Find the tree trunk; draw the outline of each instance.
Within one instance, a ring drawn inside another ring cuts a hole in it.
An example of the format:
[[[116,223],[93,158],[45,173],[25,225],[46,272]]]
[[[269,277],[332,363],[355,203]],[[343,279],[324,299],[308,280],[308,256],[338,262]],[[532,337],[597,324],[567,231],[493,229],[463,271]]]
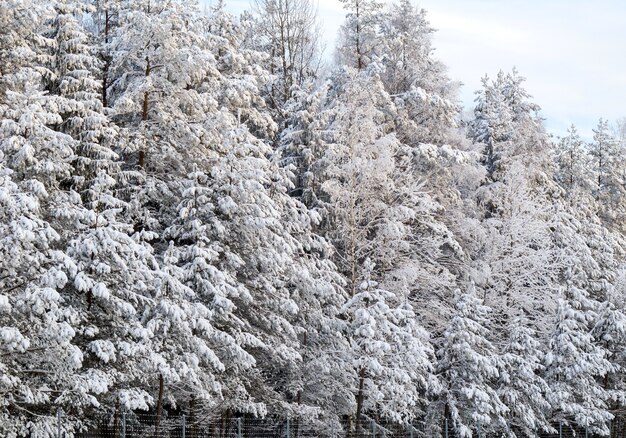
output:
[[[162,407],[164,387],[164,382],[163,375],[159,373],[159,388],[157,404],[156,411],[155,428],[154,437],[157,438],[159,437],[160,429],[160,423],[162,412]]]
[[[364,391],[365,369],[361,368],[359,372],[359,387],[358,392],[356,398],[357,405],[356,416],[356,428],[357,434],[361,425],[361,421],[362,411],[364,399]]]
[[[192,396],[190,401],[189,408],[189,423],[190,429],[189,433],[191,437],[195,437],[196,436],[195,421],[195,397]]]
[[[447,421],[449,414],[449,410],[447,402],[444,406],[444,412],[442,428],[442,434],[441,432],[442,437],[446,438],[446,433]]]
[[[356,4],[356,27],[355,31],[356,41],[357,69],[359,71],[363,69],[363,65],[361,49],[361,38],[360,32],[361,34],[360,17],[360,6],[358,1]]]
[[[142,108],[142,121],[144,124],[144,126],[147,121],[149,116],[149,91],[144,92]],[[145,150],[142,149],[139,151],[138,164],[140,168],[145,168]],[[151,66],[150,61],[148,57],[146,57],[146,64],[145,77],[149,76],[151,72]]]
[[[299,415],[294,419],[293,436],[296,438],[299,436],[300,419]],[[302,390],[300,390],[297,395],[296,402],[299,406],[301,404],[301,400]]]
[[[108,106],[107,92],[108,84],[108,76],[110,65],[110,59],[109,54],[105,52],[103,56],[104,62],[102,76],[102,103],[105,108]],[[110,27],[110,17],[108,9],[105,13],[105,20],[104,37],[105,47],[108,43],[109,39]]]
[[[294,420],[294,437],[298,438],[300,426],[300,419],[299,414]],[[297,405],[301,405],[302,394],[302,390],[301,388],[298,392],[296,400]],[[307,336],[307,332],[305,331],[303,335],[303,340],[302,344],[306,349],[308,337]]]
[[[119,397],[116,403],[114,417],[113,434],[114,438],[119,436]]]
[[[275,73],[275,65],[274,67],[276,52],[276,44],[275,40],[272,40],[272,45],[270,59],[271,59],[270,64],[270,73],[273,77]],[[277,105],[275,85],[274,81],[272,81],[271,86],[270,94],[271,98],[271,103],[274,109],[278,109],[278,105]]]
[[[353,298],[356,294],[357,288],[357,243],[356,232],[357,228],[356,211],[355,213],[356,207],[353,194],[351,201],[350,210],[350,259],[351,265],[351,295]],[[357,184],[354,171],[350,177],[350,190],[354,194]],[[355,159],[354,147],[352,147],[350,157],[351,161]]]
[[[283,73],[283,98],[281,101],[282,104],[288,100],[290,75],[289,71],[288,62],[287,43],[285,35],[285,28],[285,24],[281,22],[280,29],[281,58]]]

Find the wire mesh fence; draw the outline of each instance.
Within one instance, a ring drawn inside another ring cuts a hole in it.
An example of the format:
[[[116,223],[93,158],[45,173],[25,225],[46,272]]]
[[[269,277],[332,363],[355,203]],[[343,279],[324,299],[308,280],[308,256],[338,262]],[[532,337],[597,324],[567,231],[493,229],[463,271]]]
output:
[[[438,433],[427,432],[423,424],[406,424],[388,423],[367,419],[357,422],[348,420],[340,423],[326,423],[305,418],[287,419],[280,418],[226,417],[211,417],[163,413],[159,415],[152,413],[120,412],[102,415],[88,420],[90,427],[78,433],[65,432],[63,413],[58,412],[58,432],[56,438],[314,438],[431,438],[461,438],[457,431],[446,420]],[[549,433],[538,431],[532,434],[532,438],[594,438],[599,437],[586,428],[565,424],[554,424],[555,433]],[[473,438],[508,438],[528,436],[512,428],[498,433],[484,433],[478,425],[472,432]],[[616,420],[610,424],[610,438],[626,438],[626,421]]]
[[[332,424],[298,418],[294,419],[238,417],[197,418],[187,415],[169,415],[165,413],[160,416],[142,413],[114,413],[90,419],[91,428],[72,436],[72,438],[216,438],[320,438],[328,437],[357,438],[416,438],[425,436],[420,427],[408,424],[384,424],[370,420]],[[71,438],[63,432],[63,416],[59,414],[59,438]]]

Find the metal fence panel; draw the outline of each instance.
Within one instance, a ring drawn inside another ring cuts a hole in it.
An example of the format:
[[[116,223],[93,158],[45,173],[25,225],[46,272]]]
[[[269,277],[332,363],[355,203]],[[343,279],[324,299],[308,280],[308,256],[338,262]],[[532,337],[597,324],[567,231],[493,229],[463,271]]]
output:
[[[229,416],[215,417],[195,415],[175,414],[171,415],[164,411],[159,417],[153,413],[121,412],[100,415],[88,420],[92,427],[79,433],[65,432],[63,412],[58,411],[56,438],[460,438],[449,422],[445,419],[440,436],[434,437],[427,433],[423,424],[401,424],[365,419],[357,423],[350,421],[338,423],[326,422],[317,419],[301,418],[296,419],[237,417]],[[556,433],[548,433],[537,431],[532,438],[600,438],[593,435],[585,428],[561,423],[554,425]],[[509,428],[496,434],[484,434],[478,424],[473,431],[473,438],[521,438],[523,435]],[[626,422],[616,419],[611,425],[611,438],[626,438]]]

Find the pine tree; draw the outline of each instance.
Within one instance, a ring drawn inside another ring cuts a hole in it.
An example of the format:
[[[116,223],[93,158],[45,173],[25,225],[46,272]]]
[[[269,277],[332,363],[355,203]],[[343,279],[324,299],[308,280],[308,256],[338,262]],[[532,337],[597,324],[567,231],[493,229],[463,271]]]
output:
[[[54,39],[48,37],[47,26],[54,17],[54,9],[37,2],[28,13],[18,4],[8,16],[16,19],[11,27],[25,17],[30,20],[22,23],[32,33],[21,40],[9,30],[6,50],[11,59],[12,70],[3,72],[2,81],[5,87],[0,107],[2,122],[0,144],[5,194],[4,248],[3,285],[9,293],[5,298],[9,311],[3,336],[8,353],[3,371],[8,377],[3,415],[14,415],[12,420],[2,422],[3,433],[42,435],[52,430],[55,421],[52,406],[61,406],[69,412],[77,413],[98,405],[95,396],[103,391],[102,383],[96,374],[93,378],[82,372],[83,354],[76,342],[80,313],[65,292],[76,269],[75,264],[62,250],[63,244],[59,230],[69,223],[74,223],[74,217],[80,209],[80,199],[63,190],[71,174],[75,142],[71,137],[58,131],[63,119],[62,114],[68,103],[66,99],[48,93],[45,87],[54,80],[52,54],[56,45]],[[71,432],[79,423],[73,415],[67,420],[66,429]],[[28,414],[33,410],[45,413],[35,419]]]
[[[593,192],[601,208],[599,215],[608,226],[614,229],[621,230],[620,225],[624,216],[624,209],[622,203],[625,198],[623,178],[620,169],[620,157],[623,152],[620,143],[610,134],[607,120],[600,119],[597,126],[593,131],[594,135],[593,141],[590,146],[590,154],[594,160],[592,166],[596,181]]]
[[[399,138],[405,143],[412,145],[422,142],[444,143],[449,135],[450,130],[456,126],[456,117],[459,110],[456,100],[457,85],[451,82],[447,76],[444,65],[434,57],[431,39],[434,31],[427,20],[425,11],[417,9],[409,0],[403,0],[396,4],[391,4],[389,12],[382,17],[380,29],[376,39],[380,41],[375,49],[384,67],[381,78],[387,92],[393,96],[398,109],[396,124]]]
[[[81,327],[77,341],[85,351],[85,372],[99,376],[104,385],[102,405],[111,409],[148,409],[153,403],[153,396],[144,389],[145,378],[140,365],[142,358],[152,357],[151,334],[141,323],[140,314],[153,303],[154,291],[158,284],[158,264],[147,241],[155,236],[145,233],[134,234],[133,225],[120,219],[121,212],[128,206],[113,194],[117,182],[102,171],[91,184],[93,210],[89,210],[83,219],[83,228],[68,244],[67,253],[75,265],[69,297],[81,311]]]
[[[332,133],[328,128],[333,110],[328,108],[330,99],[329,92],[330,84],[326,82],[317,88],[309,87],[297,90],[286,106],[291,117],[286,121],[287,126],[281,133],[280,144],[278,151],[281,157],[281,165],[293,174],[292,179],[294,186],[291,195],[300,199],[304,204],[313,209],[321,205],[318,197],[321,193],[320,178],[323,169],[319,168],[328,142],[332,141]]]
[[[216,59],[215,71],[212,71],[212,80],[204,83],[204,90],[209,91],[219,104],[236,116],[238,123],[245,124],[253,135],[266,140],[274,141],[279,127],[267,107],[276,108],[276,104],[267,105],[264,97],[270,88],[274,77],[265,67],[268,55],[258,50],[255,30],[256,22],[250,14],[243,14],[238,21],[218,5],[205,24],[208,48]]]
[[[500,149],[506,147],[511,142],[513,129],[512,124],[512,115],[499,84],[504,80],[504,74],[499,71],[498,82],[490,83],[487,76],[482,78],[483,89],[477,92],[476,105],[474,112],[474,119],[470,121],[469,128],[470,139],[485,145],[484,161],[489,179],[494,177],[499,168],[502,153]]]
[[[537,333],[530,329],[527,318],[519,317],[512,320],[508,328],[508,339],[500,359],[500,371],[498,395],[509,411],[506,415],[507,427],[507,432],[512,435],[519,433],[523,436],[533,435],[538,430],[543,430],[547,432],[555,432],[549,421],[548,413],[551,407],[545,395],[550,393],[550,388],[541,375],[543,368],[543,355],[541,343],[537,339]]]
[[[168,0],[123,1],[119,14],[119,25],[115,29],[112,48],[114,68],[111,72],[110,101],[117,119],[123,127],[133,128],[133,135],[124,152],[133,156],[127,161],[151,175],[157,175],[167,182],[167,176],[181,170],[180,159],[194,150],[189,147],[179,149],[178,144],[193,144],[198,142],[197,133],[189,123],[190,111],[197,109],[198,101],[196,89],[206,77],[214,63],[211,55],[207,52],[198,21],[195,17],[194,5]],[[170,188],[156,180],[146,182],[147,191],[153,190],[165,192]]]
[[[570,198],[574,198],[580,191],[587,192],[591,192],[592,183],[588,177],[589,173],[588,165],[589,165],[584,142],[580,137],[575,126],[573,124],[568,130],[568,135],[562,138],[556,146],[555,157],[556,163],[558,167],[556,175],[557,182],[565,189]]]
[[[363,414],[374,416],[379,415],[388,420],[399,423],[410,421],[417,416],[421,416],[427,403],[427,395],[438,390],[439,385],[433,373],[432,361],[434,353],[426,332],[415,321],[416,315],[411,305],[405,299],[382,288],[368,277],[375,267],[371,261],[365,260],[364,271],[358,290],[342,309],[350,321],[348,329],[351,346],[352,363],[358,377],[357,383],[355,423],[357,428],[362,427]]]
[[[342,27],[340,33],[341,42],[337,49],[336,56],[340,64],[355,68],[359,71],[365,69],[370,62],[372,62],[375,54],[374,50],[376,38],[376,33],[382,8],[382,3],[376,0],[341,0],[348,12],[345,23]]]
[[[438,351],[437,373],[442,381],[443,389],[438,402],[431,409],[441,409],[444,417],[452,420],[453,426],[461,436],[471,437],[474,430],[480,428],[483,433],[502,430],[505,425],[505,415],[510,411],[500,398],[495,388],[495,384],[500,376],[499,369],[501,364],[494,346],[487,338],[489,331],[489,314],[491,309],[483,305],[478,297],[475,287],[472,283],[464,294],[458,291],[454,314],[443,335],[442,343]]]
[[[310,0],[256,0],[256,11],[258,15],[255,20],[253,45],[255,49],[263,52],[269,55],[265,61],[266,68],[274,78],[268,90],[269,106],[276,109],[274,119],[282,122],[287,114],[284,107],[285,103],[291,98],[295,89],[304,86],[306,82],[316,78],[322,65],[321,30],[318,22],[315,4]]]
[[[608,423],[614,416],[609,412],[607,402],[610,396],[597,380],[614,371],[615,367],[607,358],[604,349],[595,344],[591,331],[591,326],[596,318],[593,302],[584,290],[578,288],[575,283],[577,272],[569,269],[566,273],[566,286],[559,301],[554,328],[550,340],[548,353],[546,357],[546,369],[545,378],[551,388],[549,397],[553,410],[552,420],[585,427],[595,433],[608,434]]]
[[[180,202],[178,220],[165,230],[165,236],[172,239],[164,259],[166,272],[189,288],[187,301],[198,309],[188,317],[193,318],[193,332],[200,333],[204,344],[198,349],[212,355],[213,366],[221,374],[215,378],[219,395],[223,381],[225,387],[230,386],[227,379],[235,379],[239,373],[245,373],[256,365],[255,358],[245,349],[250,341],[244,342],[247,330],[243,329],[235,313],[236,306],[234,301],[241,300],[248,301],[252,299],[249,290],[239,282],[234,272],[226,269],[227,260],[237,260],[238,256],[229,252],[216,238],[218,231],[222,226],[216,216],[217,207],[214,203],[213,192],[209,182],[209,177],[199,170],[190,174]],[[204,401],[209,407],[213,407],[214,401],[207,397],[198,397],[199,401]],[[227,370],[224,364],[228,365],[229,372],[224,376],[220,375]],[[254,342],[260,344],[260,339]]]
[[[113,65],[114,47],[114,37],[118,26],[120,26],[120,13],[122,9],[123,0],[92,0],[93,9],[91,13],[93,19],[92,32],[95,44],[94,50],[100,63],[100,69],[97,77],[100,83],[100,99],[103,107],[108,109],[111,105],[110,98],[110,88],[114,79]]]
[[[495,80],[490,82],[488,77],[483,77],[483,89],[477,92],[476,105],[474,112],[475,117],[469,124],[469,133],[472,140],[485,144],[485,165],[487,169],[489,178],[495,182],[499,179],[510,162],[516,160],[521,160],[534,171],[544,172],[548,166],[548,138],[542,124],[542,120],[538,114],[540,107],[530,100],[530,95],[523,87],[524,78],[514,69],[511,73],[506,74],[500,70]]]
[[[68,301],[64,291],[74,267],[72,261],[61,251],[56,249],[60,236],[42,217],[42,206],[46,201],[47,195],[43,186],[32,181],[22,188],[11,177],[20,175],[3,165],[4,156],[0,153],[0,196],[2,223],[0,227],[0,288],[0,371],[3,377],[0,387],[3,395],[0,405],[0,431],[4,436],[45,435],[56,429],[54,406],[61,407],[71,413],[97,405],[96,396],[103,391],[97,375],[92,380],[80,372],[84,356],[76,344],[78,312]],[[71,432],[77,425],[75,418],[69,417],[64,427]]]
[[[327,276],[320,268],[306,261],[305,248],[312,252],[312,261],[315,249],[310,240],[310,218],[304,207],[286,194],[287,179],[265,156],[268,146],[251,137],[243,128],[225,133],[221,155],[212,167],[211,173],[216,211],[215,237],[232,255],[224,258],[224,267],[238,277],[249,293],[234,300],[237,318],[245,321],[246,339],[256,351],[255,358],[260,367],[255,373],[243,373],[239,376],[255,401],[265,402],[273,389],[274,380],[260,380],[261,368],[267,376],[278,376],[284,368],[301,361],[298,321],[299,308],[295,296],[307,299],[300,303],[305,306],[310,293],[316,293],[314,284],[303,273],[309,272],[311,276],[322,275],[318,281],[319,287],[332,279],[321,280]],[[232,408],[250,412],[250,401],[232,398]],[[265,409],[279,407],[266,405]]]
[[[620,409],[626,399],[626,388],[623,383],[625,366],[623,352],[626,345],[626,317],[622,306],[616,304],[616,295],[612,295],[601,305],[598,311],[598,315],[593,327],[592,332],[595,342],[601,346],[606,353],[606,357],[611,363],[613,367],[612,371],[607,373],[601,381],[602,387],[607,391],[608,397],[608,406],[611,413],[617,419],[620,415]],[[615,428],[615,422],[611,422],[611,428]]]
[[[121,171],[118,154],[113,151],[117,144],[124,141],[118,129],[108,119],[102,103],[102,83],[97,79],[103,66],[97,56],[93,38],[79,21],[80,16],[90,11],[86,4],[71,0],[57,4],[56,31],[55,35],[57,47],[56,60],[57,93],[67,100],[61,130],[76,140],[72,177],[72,188],[80,193],[87,206],[94,200],[94,194],[90,190],[91,182],[102,172],[121,181],[126,177]]]
[[[441,267],[431,261],[438,256],[445,229],[433,217],[438,205],[420,191],[419,182],[412,179],[409,172],[401,173],[400,169],[411,169],[410,150],[399,143],[393,135],[384,135],[390,119],[382,110],[393,112],[393,105],[378,79],[366,73],[360,74],[349,70],[334,77],[337,94],[327,98],[325,114],[312,120],[315,131],[311,133],[315,148],[306,159],[316,186],[308,189],[316,203],[310,205],[322,214],[323,220],[321,230],[337,249],[336,264],[346,278],[349,294],[356,298],[363,281],[375,283],[382,305],[394,309],[406,302],[409,293],[429,284],[446,285],[450,278],[442,275]],[[364,395],[367,391],[379,392],[383,390],[380,374],[359,366],[353,370],[359,389],[355,395],[354,413],[360,420],[365,412],[372,412],[372,400]],[[349,311],[350,327],[355,324],[362,307],[367,307],[367,302],[353,297]],[[421,245],[407,237],[413,233],[419,237],[424,255],[422,259],[412,245]],[[409,414],[406,409],[393,414],[390,410],[385,416],[396,421]],[[360,336],[351,328],[347,336],[361,343]],[[354,353],[360,358],[364,353],[357,348]],[[393,200],[401,200],[401,205],[393,205]],[[328,120],[328,126],[321,125],[323,120]],[[401,348],[392,343],[390,348]],[[408,303],[407,311],[413,311]]]

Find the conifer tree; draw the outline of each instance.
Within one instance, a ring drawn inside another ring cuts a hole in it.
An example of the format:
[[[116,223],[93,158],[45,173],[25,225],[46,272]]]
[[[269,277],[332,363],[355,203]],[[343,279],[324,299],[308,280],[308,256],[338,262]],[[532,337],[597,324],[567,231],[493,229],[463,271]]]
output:
[[[572,198],[580,194],[578,192],[590,192],[593,185],[589,178],[589,164],[587,155],[585,151],[585,145],[578,133],[576,128],[573,124],[568,130],[568,135],[562,138],[556,146],[555,156],[557,167],[556,179],[567,192],[568,197]]]
[[[422,142],[444,143],[449,135],[450,130],[456,126],[456,117],[459,109],[456,100],[457,86],[447,76],[445,66],[433,56],[432,35],[434,31],[426,18],[426,11],[417,9],[409,0],[403,0],[390,4],[388,13],[382,16],[377,39],[380,43],[376,45],[375,50],[384,69],[380,76],[387,92],[393,96],[398,109],[396,120],[398,136],[403,142],[412,145]]]
[[[339,63],[350,67],[355,68],[359,71],[365,69],[370,62],[372,62],[375,54],[375,47],[376,33],[382,9],[382,3],[376,0],[341,0],[345,8],[348,12],[345,23],[341,29],[340,37],[341,41],[337,49],[336,55]]]
[[[585,291],[577,287],[575,281],[578,274],[575,268],[566,272],[566,285],[559,300],[554,328],[550,338],[549,349],[546,359],[546,369],[545,378],[551,389],[549,396],[553,411],[552,420],[588,428],[593,432],[604,434],[608,433],[608,423],[613,417],[608,408],[609,395],[598,380],[614,371],[614,365],[607,359],[605,350],[595,343],[591,331],[591,326],[596,318],[594,304]]]
[[[530,328],[527,318],[519,317],[511,320],[508,329],[508,339],[500,359],[501,365],[499,380],[498,396],[507,407],[509,412],[505,416],[507,423],[507,432],[512,435],[519,433],[523,436],[533,435],[538,430],[543,430],[547,432],[555,432],[550,424],[550,418],[547,414],[551,407],[546,397],[550,392],[550,388],[541,375],[543,368],[543,358],[542,345],[537,339],[537,333]]]
[[[609,131],[608,121],[600,119],[594,131],[593,141],[590,146],[590,154],[592,158],[592,168],[596,181],[593,193],[600,206],[599,215],[607,226],[613,229],[621,230],[624,214],[623,200],[625,195],[624,190],[623,172],[621,170],[621,157],[623,153],[622,146]]]
[[[434,375],[432,361],[434,353],[425,330],[416,323],[416,315],[411,305],[402,297],[380,288],[378,284],[370,279],[369,275],[375,267],[371,261],[366,260],[364,264],[365,271],[358,290],[344,307],[344,312],[349,318],[348,332],[351,345],[351,361],[358,377],[357,382],[355,422],[357,428],[361,428],[364,413],[373,416],[379,415],[384,418],[398,423],[409,422],[417,416],[422,415],[427,404],[427,396],[438,391],[439,384]]]
[[[67,100],[61,130],[76,139],[75,150],[75,159],[73,163],[72,188],[80,193],[87,206],[93,201],[94,194],[90,190],[91,183],[102,172],[121,181],[124,176],[121,172],[119,155],[113,150],[124,138],[119,138],[120,130],[111,122],[106,114],[101,100],[102,92],[101,88],[102,84],[98,79],[102,66],[95,49],[95,41],[79,21],[80,17],[90,11],[87,4],[72,0],[57,4],[56,31],[55,35],[57,47],[56,60],[57,94]]]
[[[443,388],[438,402],[431,409],[441,409],[440,415],[450,419],[453,426],[460,436],[471,437],[478,428],[485,433],[502,430],[505,426],[505,418],[509,409],[500,398],[494,385],[500,376],[499,370],[501,363],[494,346],[487,338],[488,333],[490,309],[482,304],[475,287],[472,283],[464,294],[458,291],[454,314],[443,335],[443,340],[438,352],[437,372],[441,377]]]

